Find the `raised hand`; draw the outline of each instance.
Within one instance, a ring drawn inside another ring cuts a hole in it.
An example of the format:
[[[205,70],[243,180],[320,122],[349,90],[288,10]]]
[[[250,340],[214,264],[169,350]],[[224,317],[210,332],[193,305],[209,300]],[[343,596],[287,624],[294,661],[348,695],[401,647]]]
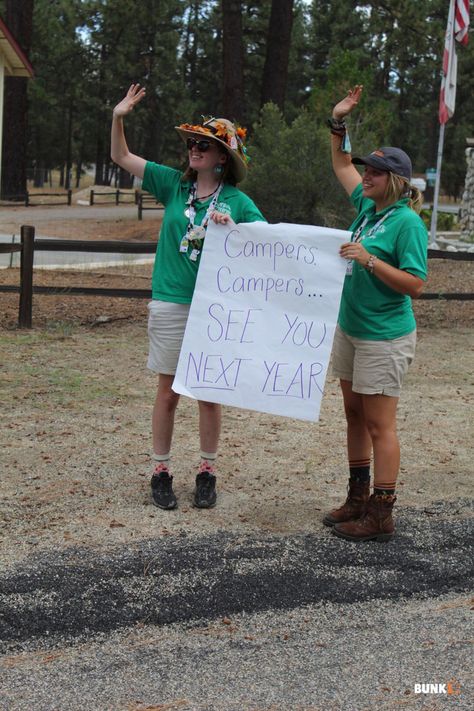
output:
[[[144,88],[140,88],[140,84],[132,84],[123,100],[117,104],[113,110],[113,115],[116,117],[121,117],[127,115],[134,109],[135,105],[141,101],[144,97],[146,92]]]
[[[363,85],[356,85],[351,89],[349,90],[347,96],[335,105],[333,109],[333,119],[341,120],[353,110],[359,102],[363,89]]]

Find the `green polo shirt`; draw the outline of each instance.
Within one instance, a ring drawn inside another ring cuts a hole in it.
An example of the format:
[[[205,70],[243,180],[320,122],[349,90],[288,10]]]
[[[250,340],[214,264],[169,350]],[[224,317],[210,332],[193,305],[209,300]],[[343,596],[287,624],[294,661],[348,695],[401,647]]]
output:
[[[361,242],[365,249],[387,263],[397,268],[408,272],[424,280],[427,276],[427,256],[428,234],[422,219],[409,207],[407,198],[402,199],[378,213],[375,212],[375,205],[373,201],[363,196],[361,183],[352,193],[351,200],[358,212],[358,216],[349,229],[353,232],[368,218],[361,234]],[[370,340],[394,339],[412,332],[416,327],[411,298],[395,291],[386,285],[376,276],[354,261],[352,275],[345,278],[339,315],[339,324],[343,331],[352,337]],[[368,234],[381,218],[393,208],[395,209],[372,234]]]
[[[200,254],[195,262],[190,259],[191,249],[186,253],[179,253],[181,239],[185,234],[189,220],[184,214],[191,184],[182,180],[182,172],[153,162],[147,162],[142,185],[144,190],[152,194],[165,206],[165,210],[156,253],[152,279],[152,298],[175,303],[191,303],[200,260]],[[225,183],[218,198],[216,210],[230,215],[236,223],[260,221],[266,220],[251,199],[236,187]],[[201,225],[211,201],[211,198],[196,205],[195,225]]]

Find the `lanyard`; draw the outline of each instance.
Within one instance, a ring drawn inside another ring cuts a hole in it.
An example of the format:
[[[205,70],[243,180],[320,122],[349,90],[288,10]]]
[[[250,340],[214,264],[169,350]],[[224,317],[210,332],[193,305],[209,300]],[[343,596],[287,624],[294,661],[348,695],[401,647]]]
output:
[[[396,208],[392,208],[379,219],[376,223],[364,236],[364,238],[368,238],[377,231],[377,230],[388,217],[393,213]],[[351,242],[357,242],[361,241],[362,237],[362,232],[368,222],[368,216],[366,215],[360,226],[353,233],[351,237]],[[346,274],[347,276],[351,276],[353,271],[353,260],[350,260],[347,265]]]
[[[195,202],[195,198],[197,191],[197,183],[194,183],[190,191],[187,203],[189,212],[189,221],[187,229],[188,233],[194,229],[194,223],[196,215]],[[218,187],[211,201],[201,224],[202,228],[206,228],[211,214],[215,209],[223,185],[221,183]]]
[[[208,207],[205,215],[200,226],[195,226],[196,209],[195,208],[195,198],[197,191],[197,183],[194,183],[190,190],[185,213],[189,217],[186,233],[181,240],[179,252],[187,254],[189,245],[193,248],[189,257],[192,261],[196,261],[201,250],[210,216],[215,209],[223,184],[219,185]]]
[[[379,219],[376,223],[364,236],[364,238],[368,238],[377,231],[377,230],[388,217],[394,212],[396,208],[392,208]],[[359,227],[353,233],[351,238],[351,242],[357,242],[361,241],[362,237],[362,232],[368,222],[368,216],[366,215],[363,221]]]

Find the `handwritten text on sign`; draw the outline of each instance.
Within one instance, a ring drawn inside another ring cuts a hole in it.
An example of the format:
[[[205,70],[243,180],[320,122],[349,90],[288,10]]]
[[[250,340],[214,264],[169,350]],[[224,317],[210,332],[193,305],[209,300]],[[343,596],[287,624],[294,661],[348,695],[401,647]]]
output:
[[[194,294],[173,388],[177,392],[198,399],[303,419],[317,420],[331,351],[346,266],[346,262],[338,254],[340,245],[350,239],[350,233],[334,229],[288,224],[269,225],[261,222],[228,226],[209,224]]]

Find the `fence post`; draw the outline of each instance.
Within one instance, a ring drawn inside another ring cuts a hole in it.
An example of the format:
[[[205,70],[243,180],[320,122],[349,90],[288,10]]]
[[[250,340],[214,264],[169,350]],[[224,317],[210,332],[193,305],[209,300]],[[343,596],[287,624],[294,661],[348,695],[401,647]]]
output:
[[[26,191],[25,196],[25,206],[28,207],[29,205],[29,193],[30,192]]]
[[[9,268],[12,268],[13,264],[13,260],[14,254],[12,251],[10,254],[10,257]],[[15,243],[16,235],[14,234],[12,234],[12,245],[16,244]]]
[[[18,322],[19,328],[32,328],[32,312],[33,278],[34,248],[35,228],[32,226],[25,226],[24,224],[21,228],[21,241],[22,247],[20,265],[20,288],[19,311],[19,320]]]
[[[138,204],[138,220],[142,220],[142,210],[143,204],[142,206],[143,200],[143,196],[144,195],[140,194]]]
[[[135,189],[135,204],[138,205],[139,199],[139,193],[138,189]]]
[[[72,198],[72,189],[68,189],[67,198],[67,202],[68,206],[71,206]]]
[[[119,205],[119,201],[120,191],[118,188],[116,191],[116,195],[115,204],[118,205]]]
[[[90,206],[94,205],[94,190],[90,190]]]

